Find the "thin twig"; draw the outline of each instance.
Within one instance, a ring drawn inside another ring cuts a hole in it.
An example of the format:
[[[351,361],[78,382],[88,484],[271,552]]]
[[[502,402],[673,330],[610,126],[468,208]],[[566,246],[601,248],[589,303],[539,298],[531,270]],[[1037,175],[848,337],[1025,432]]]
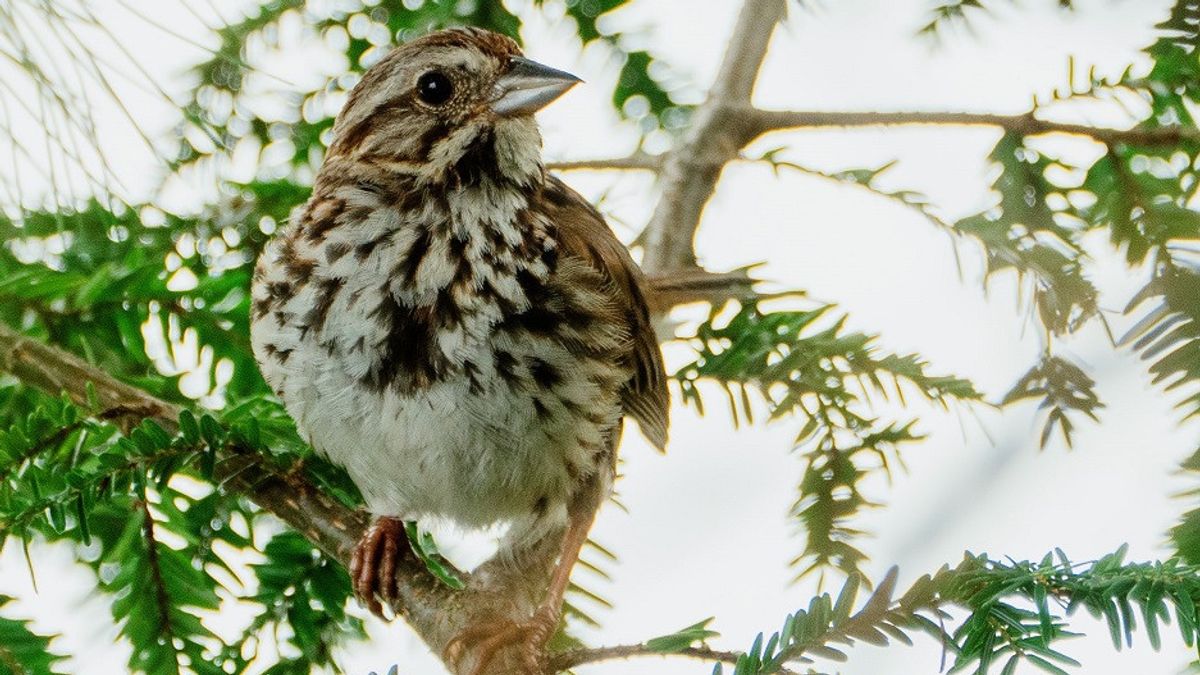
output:
[[[996,127],[1025,136],[1056,133],[1086,137],[1108,145],[1120,143],[1147,146],[1175,145],[1185,141],[1200,142],[1200,129],[1184,127],[1170,127],[1121,129],[1045,120],[1028,113],[1008,115],[1003,114],[942,111],[859,112],[855,111],[789,111],[765,110],[749,106],[729,106],[724,114],[741,121],[734,125],[742,134],[739,144],[743,146],[758,136],[773,132],[809,129],[909,126],[933,126]],[[547,169],[562,171],[594,170],[661,171],[665,164],[663,155],[650,155],[640,151],[623,157],[565,160],[547,163]],[[751,158],[718,155],[704,158],[704,163],[745,161],[756,161]]]
[[[743,118],[756,135],[772,132],[799,129],[931,125],[954,126],[986,126],[997,127],[1023,135],[1058,133],[1088,137],[1106,144],[1123,143],[1133,145],[1173,145],[1185,141],[1200,141],[1200,130],[1182,127],[1118,129],[1044,120],[1029,113],[1012,115],[962,112],[917,112],[773,111],[741,106],[730,110],[729,114]]]
[[[647,301],[653,314],[663,314],[676,306],[698,302],[704,302],[717,305],[732,299],[744,299],[756,295],[754,285],[759,281],[749,274],[749,269],[738,269],[727,272],[715,273],[697,267],[692,270],[686,270],[660,275],[652,275],[647,278],[648,288]]]
[[[585,664],[641,657],[659,657],[682,656],[713,662],[713,661],[736,664],[741,654],[737,652],[722,651],[704,647],[691,647],[677,651],[665,652],[652,650],[643,643],[595,648],[585,648],[563,652],[552,656],[546,673],[559,673]],[[784,668],[775,671],[781,675],[797,675],[794,671]]]
[[[662,166],[662,155],[652,155],[639,151],[624,157],[556,161],[547,163],[546,168],[550,170],[564,171],[585,170],[615,170],[638,171],[659,171]]]
[[[170,641],[175,638],[175,630],[171,619],[172,601],[167,591],[160,564],[157,538],[154,529],[154,521],[144,489],[139,502],[143,515],[142,533],[146,547],[147,564],[150,570],[151,580],[154,590],[159,623],[158,627],[160,638]]]

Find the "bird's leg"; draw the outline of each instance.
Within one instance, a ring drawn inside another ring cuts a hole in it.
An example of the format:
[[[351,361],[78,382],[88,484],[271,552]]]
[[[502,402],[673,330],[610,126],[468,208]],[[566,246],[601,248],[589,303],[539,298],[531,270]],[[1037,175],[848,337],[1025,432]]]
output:
[[[542,673],[545,647],[557,628],[561,617],[565,594],[569,586],[571,572],[577,562],[595,517],[595,508],[571,514],[557,563],[554,569],[546,596],[535,612],[523,622],[505,619],[482,622],[464,629],[447,646],[444,654],[448,663],[456,664],[467,651],[473,651],[476,660],[471,675],[482,675],[499,652],[508,647],[520,647],[523,667],[530,673]]]
[[[407,543],[403,520],[390,517],[378,517],[357,544],[352,555],[349,570],[353,589],[360,602],[376,615],[386,619],[380,599],[390,607],[396,599],[396,567]]]
[[[541,641],[537,645],[540,650],[553,635],[561,616],[566,592],[569,586],[571,573],[579,558],[582,548],[586,542],[596,514],[595,510],[589,510],[584,513],[571,515],[558,562],[553,572],[547,595],[532,618],[535,622],[539,622],[544,629],[537,634]]]

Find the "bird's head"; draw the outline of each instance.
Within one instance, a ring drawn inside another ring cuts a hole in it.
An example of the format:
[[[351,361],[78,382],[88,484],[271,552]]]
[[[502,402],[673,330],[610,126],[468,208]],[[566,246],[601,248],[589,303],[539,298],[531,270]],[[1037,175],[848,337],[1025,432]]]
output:
[[[375,164],[381,169],[411,174],[429,182],[444,180],[467,182],[478,179],[480,174],[524,182],[540,170],[540,138],[532,115],[580,81],[577,77],[524,58],[516,42],[505,36],[477,28],[457,28],[430,33],[398,47],[366,72],[351,93],[334,126],[330,157]]]

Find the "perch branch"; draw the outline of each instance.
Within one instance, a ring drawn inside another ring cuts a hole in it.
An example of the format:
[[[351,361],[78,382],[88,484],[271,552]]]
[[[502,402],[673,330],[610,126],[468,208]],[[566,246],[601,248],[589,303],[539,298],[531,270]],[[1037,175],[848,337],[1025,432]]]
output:
[[[522,577],[502,576],[485,566],[467,579],[468,589],[456,592],[442,585],[425,569],[424,565],[410,556],[403,559],[397,573],[398,600],[393,607],[436,654],[441,654],[451,639],[472,622],[486,615],[531,611],[519,599],[535,596],[545,569],[531,569]],[[326,495],[300,475],[273,473],[259,462],[221,462],[215,481],[227,490],[249,498],[266,511],[276,516],[344,565],[368,524],[367,515],[350,510]],[[56,395],[64,392],[79,405],[88,405],[87,384],[91,383],[102,407],[138,412],[142,418],[153,420],[169,432],[177,431],[181,407],[124,383],[70,353],[25,337],[0,323],[0,368],[28,385]]]
[[[501,564],[483,566],[473,575],[466,575],[467,590],[454,591],[442,585],[412,556],[402,559],[397,574],[397,600],[392,609],[403,617],[434,653],[441,654],[454,636],[479,619],[498,615],[522,618],[532,611],[545,583],[555,551],[545,549],[530,556],[531,563],[515,573]],[[27,337],[0,323],[0,372],[7,372],[27,385],[55,395],[65,392],[77,404],[88,407],[88,383],[92,385],[99,403],[111,418],[119,415],[125,427],[134,426],[143,419],[153,420],[170,433],[176,432],[182,407],[118,380],[73,354]],[[293,528],[343,565],[347,565],[354,547],[370,523],[366,514],[350,510],[325,494],[298,473],[277,474],[252,457],[237,455],[219,463],[214,481],[228,491],[245,496]],[[651,301],[673,304],[698,301],[711,301],[744,295],[753,281],[743,270],[718,275],[696,270],[650,279]],[[487,674],[509,672],[511,665],[499,658]],[[460,663],[460,672],[468,672],[473,663]]]

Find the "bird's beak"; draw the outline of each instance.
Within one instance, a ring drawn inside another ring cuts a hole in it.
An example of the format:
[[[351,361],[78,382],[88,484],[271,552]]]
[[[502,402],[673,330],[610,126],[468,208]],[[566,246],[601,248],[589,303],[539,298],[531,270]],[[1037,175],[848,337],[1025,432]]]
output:
[[[496,82],[496,94],[491,105],[492,111],[497,115],[503,117],[513,117],[531,114],[541,109],[556,99],[581,80],[572,74],[520,57],[512,57],[510,70]]]

